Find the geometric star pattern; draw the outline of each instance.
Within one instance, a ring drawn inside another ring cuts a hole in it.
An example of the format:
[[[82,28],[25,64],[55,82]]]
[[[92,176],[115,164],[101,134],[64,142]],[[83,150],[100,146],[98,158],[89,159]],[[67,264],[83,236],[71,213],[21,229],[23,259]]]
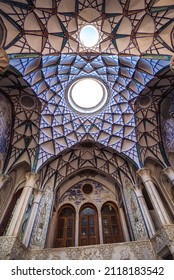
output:
[[[85,175],[88,176],[88,170],[96,170],[102,175],[110,175],[113,179],[117,181],[117,184],[121,186],[126,175],[132,183],[134,181],[136,169],[132,162],[128,162],[115,152],[114,154],[112,150],[100,144],[96,143],[87,143],[79,144],[75,145],[74,149],[69,149],[62,153],[57,157],[50,162],[49,166],[46,166],[41,169],[41,173],[40,175],[41,179],[40,183],[43,189],[44,189],[50,179],[55,178],[55,189],[62,183],[65,178],[69,177],[69,178],[76,174],[80,171],[81,176]]]
[[[143,0],[139,1],[133,0],[79,0],[60,0],[44,1],[38,0],[8,1],[0,0],[1,6],[0,25],[2,28],[2,38],[0,43],[8,54],[33,53],[45,54],[62,53],[92,52],[112,54],[138,55],[172,55],[174,48],[174,31],[173,27],[174,15],[174,9],[173,0]],[[78,32],[84,25],[90,23],[98,28],[100,35],[98,46],[93,49],[84,49],[80,44],[78,38]]]
[[[1,5],[0,24],[0,45],[8,54],[10,61],[10,69],[1,80],[1,85],[4,94],[8,95],[14,105],[14,133],[8,158],[9,162],[4,164],[7,170],[15,163],[23,159],[31,163],[32,169],[36,171],[47,162],[72,146],[82,141],[89,140],[114,150],[121,155],[132,160],[136,166],[144,166],[145,159],[149,156],[164,161],[161,155],[163,149],[160,136],[158,115],[160,101],[169,91],[173,83],[171,72],[168,67],[170,58],[174,50],[174,9],[173,0],[144,0],[140,1],[132,0],[51,0],[26,0],[8,1],[0,0]],[[75,80],[84,77],[91,77],[99,79],[105,83],[110,92],[110,99],[106,107],[101,111],[92,115],[85,115],[73,111],[66,102],[66,88]],[[90,23],[98,29],[99,37],[98,43],[94,47],[86,48],[79,40],[80,29]],[[32,97],[35,104],[32,110],[22,105],[21,99],[23,95]],[[158,92],[154,90],[154,84],[158,85]],[[162,78],[167,72],[167,79]]]
[[[171,70],[167,67],[160,71],[152,81],[147,84],[146,88],[142,91],[141,95],[137,101],[135,105],[136,125],[136,132],[138,144],[139,152],[139,157],[141,166],[144,166],[145,161],[148,157],[156,159],[157,162],[161,162],[165,166],[170,165],[165,155],[169,156],[166,149],[164,153],[164,146],[167,142],[165,138],[168,132],[164,130],[163,122],[161,123],[161,116],[165,114],[170,117],[170,111],[173,107],[171,99],[164,112],[161,112],[160,106],[161,102],[166,96],[173,95],[174,81],[174,76]],[[173,136],[170,140],[170,142],[173,141]]]
[[[76,55],[58,55],[52,57],[46,56],[36,58],[16,59],[11,60],[10,64],[17,69],[31,86],[36,95],[42,102],[40,129],[40,140],[39,138],[40,150],[39,158],[41,164],[47,160],[52,156],[58,155],[61,151],[87,138],[112,148],[128,156],[138,164],[138,157],[136,147],[137,139],[135,131],[135,121],[133,108],[130,106],[130,102],[138,97],[139,93],[144,89],[146,85],[154,76],[161,69],[169,63],[163,60],[159,60],[145,59],[137,57],[119,57],[112,55],[95,56],[91,55],[82,56]],[[81,115],[72,111],[72,109],[67,105],[65,97],[66,92],[66,88],[75,78],[88,77],[96,77],[105,82],[110,90],[111,95],[109,103],[103,111],[95,115]]]
[[[7,71],[4,76],[0,76],[0,84],[1,94],[8,97],[11,101],[13,105],[13,116],[11,121],[13,128],[13,134],[11,134],[11,145],[8,153],[7,158],[4,164],[4,171],[6,170],[10,171],[11,168],[20,161],[25,161],[29,163],[32,168],[35,166],[35,161],[37,154],[38,148],[38,144],[40,128],[40,108],[39,101],[30,87],[23,79],[22,77],[19,77],[19,73],[16,73],[11,71]],[[22,100],[26,98],[26,97],[30,97],[29,101],[32,101],[35,106],[29,107],[29,103],[27,101],[27,106],[23,106]]]

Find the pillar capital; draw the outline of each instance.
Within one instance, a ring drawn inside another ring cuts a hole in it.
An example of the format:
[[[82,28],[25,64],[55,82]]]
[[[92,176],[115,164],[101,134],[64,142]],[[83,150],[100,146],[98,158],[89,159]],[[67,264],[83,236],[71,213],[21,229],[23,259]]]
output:
[[[142,168],[140,169],[136,172],[138,177],[144,182],[142,183],[144,183],[148,181],[152,181],[151,174],[151,170],[147,168]]]
[[[0,173],[0,190],[5,184],[6,183],[9,181],[10,181],[10,176],[9,176],[5,174]]]
[[[162,174],[166,175],[172,183],[174,186],[174,167],[173,166],[169,166],[169,167],[164,168],[162,172]]]
[[[26,187],[34,188],[36,183],[39,181],[39,174],[30,172],[28,172],[25,176],[26,179],[25,186]]]

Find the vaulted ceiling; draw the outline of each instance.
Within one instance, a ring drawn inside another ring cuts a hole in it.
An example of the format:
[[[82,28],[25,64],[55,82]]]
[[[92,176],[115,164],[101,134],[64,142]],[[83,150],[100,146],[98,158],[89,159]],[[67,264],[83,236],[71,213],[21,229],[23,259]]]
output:
[[[9,97],[14,107],[14,131],[11,142],[10,153],[4,167],[8,171],[18,162],[25,160],[31,164],[33,170],[38,170],[46,162],[56,157],[62,152],[83,140],[96,142],[106,147],[111,148],[124,157],[129,158],[138,166],[143,166],[145,158],[149,156],[164,162],[165,160],[161,154],[163,147],[159,127],[159,104],[164,96],[170,92],[174,84],[174,79],[169,67],[170,58],[174,50],[174,0],[81,0],[77,1],[61,0],[34,0],[24,0],[8,1],[0,0],[0,45],[9,56],[10,68],[0,79],[1,92]],[[102,111],[91,115],[74,112],[66,100],[66,90],[71,82],[82,77],[94,77],[104,82],[110,90],[110,101]],[[87,48],[81,43],[79,32],[87,23],[96,27],[99,33],[98,43],[93,47]]]

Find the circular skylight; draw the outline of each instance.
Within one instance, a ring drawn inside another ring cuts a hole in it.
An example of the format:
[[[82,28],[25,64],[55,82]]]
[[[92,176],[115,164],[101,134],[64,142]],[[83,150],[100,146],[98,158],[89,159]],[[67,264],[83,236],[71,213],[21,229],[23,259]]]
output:
[[[101,80],[91,77],[87,77],[85,78],[81,78],[76,80],[69,86],[65,96],[68,103],[71,107],[71,108],[77,112],[82,113],[89,114],[97,112],[103,108],[107,102],[108,98],[108,92],[105,85],[104,84]]]
[[[71,91],[71,96],[73,100],[77,105],[77,106],[82,107],[87,109],[92,108],[96,106],[102,101],[103,97],[103,88],[101,84],[97,81],[93,79],[82,79],[75,83]]]
[[[97,28],[96,28],[92,25],[85,25],[80,31],[80,40],[83,45],[88,48],[91,48],[95,46],[99,40],[99,34]]]

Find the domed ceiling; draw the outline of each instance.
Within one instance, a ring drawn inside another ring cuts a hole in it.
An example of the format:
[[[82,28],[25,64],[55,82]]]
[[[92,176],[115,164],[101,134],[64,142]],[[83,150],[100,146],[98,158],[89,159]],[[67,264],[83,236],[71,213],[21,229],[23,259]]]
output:
[[[162,96],[170,90],[173,83],[173,76],[169,69],[169,61],[174,49],[174,0],[102,0],[54,0],[36,1],[28,0],[5,1],[0,0],[0,32],[1,36],[0,44],[8,54],[10,61],[10,69],[1,79],[0,84],[3,93],[9,95],[14,105],[15,116],[14,125],[14,133],[12,141],[10,158],[6,168],[10,169],[13,164],[24,159],[31,163],[33,170],[39,169],[46,161],[56,157],[59,153],[83,140],[93,141],[113,149],[117,152],[129,158],[138,166],[142,166],[145,158],[149,155],[163,161],[161,154],[161,139],[158,127],[158,104]],[[109,93],[108,102],[102,109],[92,114],[82,114],[74,111],[67,101],[67,90],[70,84],[79,79],[88,77],[100,81],[106,85]],[[97,29],[99,35],[96,45],[87,48],[80,39],[80,31],[87,25],[91,25]],[[158,92],[154,93],[153,84],[157,84]],[[164,71],[167,77],[162,81]]]

